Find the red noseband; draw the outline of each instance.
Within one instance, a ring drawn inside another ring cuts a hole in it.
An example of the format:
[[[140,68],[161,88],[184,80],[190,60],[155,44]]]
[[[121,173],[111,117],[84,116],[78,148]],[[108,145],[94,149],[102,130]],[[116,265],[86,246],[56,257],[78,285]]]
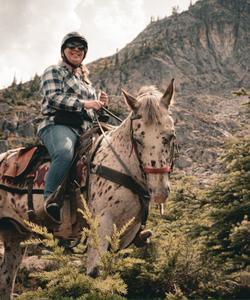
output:
[[[146,167],[144,168],[144,172],[147,174],[159,174],[170,173],[172,172],[172,168],[169,166],[164,166],[166,167],[158,168],[154,168]]]

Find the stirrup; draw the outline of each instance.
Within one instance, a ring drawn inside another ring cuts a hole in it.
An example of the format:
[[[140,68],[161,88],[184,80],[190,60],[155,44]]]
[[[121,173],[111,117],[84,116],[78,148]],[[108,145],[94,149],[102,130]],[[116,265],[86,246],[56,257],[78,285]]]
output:
[[[47,198],[41,206],[36,212],[37,217],[39,218],[46,227],[55,227],[62,224],[62,223],[61,219],[62,219],[60,207],[55,201],[53,201],[55,197],[55,194],[53,193]],[[59,219],[57,219],[49,212],[49,208],[54,204],[55,204],[58,206],[60,217]]]

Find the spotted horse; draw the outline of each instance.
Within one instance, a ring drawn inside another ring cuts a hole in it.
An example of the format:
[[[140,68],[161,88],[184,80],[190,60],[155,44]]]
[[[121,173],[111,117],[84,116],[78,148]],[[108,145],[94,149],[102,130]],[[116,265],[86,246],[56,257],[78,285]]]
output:
[[[87,274],[94,276],[98,274],[98,265],[101,254],[108,250],[109,246],[106,236],[112,236],[113,224],[119,229],[132,219],[135,219],[121,239],[120,248],[126,247],[133,242],[146,222],[150,201],[162,203],[166,200],[170,192],[169,177],[173,164],[175,137],[174,123],[169,111],[170,104],[173,97],[174,87],[173,79],[164,93],[159,92],[154,86],[142,87],[136,98],[123,90],[123,95],[131,111],[127,118],[118,126],[107,132],[98,140],[89,162],[89,172],[87,191],[88,205],[94,216],[98,215],[100,223],[98,230],[100,245],[99,251],[89,245],[87,252]],[[30,200],[35,212],[43,202],[42,190],[44,185],[42,173],[46,173],[49,166],[46,161],[42,164],[36,167],[32,188],[33,195],[32,200],[29,192],[30,181],[8,184],[1,177],[0,192],[0,237],[4,244],[4,254],[0,268],[0,299],[11,299],[16,275],[26,249],[20,247],[20,242],[30,237],[31,232],[23,220],[29,220],[30,214]],[[4,153],[0,157],[3,162]],[[29,171],[25,179],[30,177]]]

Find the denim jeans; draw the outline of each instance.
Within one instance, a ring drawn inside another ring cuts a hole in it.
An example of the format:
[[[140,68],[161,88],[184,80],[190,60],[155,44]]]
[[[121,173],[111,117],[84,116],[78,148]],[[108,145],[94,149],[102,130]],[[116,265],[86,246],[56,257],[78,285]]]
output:
[[[46,178],[45,185],[44,197],[47,198],[50,194],[54,192],[62,182],[65,175],[69,169],[74,155],[75,146],[78,138],[77,134],[73,130],[66,126],[62,125],[50,125],[41,130],[40,137],[46,147],[50,155],[51,159],[51,165]]]

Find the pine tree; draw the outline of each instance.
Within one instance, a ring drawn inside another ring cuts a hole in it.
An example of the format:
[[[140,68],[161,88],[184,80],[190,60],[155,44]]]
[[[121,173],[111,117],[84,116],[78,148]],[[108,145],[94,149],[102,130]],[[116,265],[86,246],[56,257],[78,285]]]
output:
[[[224,166],[224,174],[217,178],[217,182],[208,193],[207,200],[211,202],[211,206],[212,212],[210,216],[213,223],[208,232],[208,239],[207,241],[208,253],[214,257],[220,266],[224,269],[226,277],[234,282],[238,289],[244,287],[250,294],[250,144],[249,125],[244,130],[240,132],[232,139],[228,142],[225,148],[224,153],[221,158],[222,165]],[[247,102],[247,109],[249,112],[250,102]]]

